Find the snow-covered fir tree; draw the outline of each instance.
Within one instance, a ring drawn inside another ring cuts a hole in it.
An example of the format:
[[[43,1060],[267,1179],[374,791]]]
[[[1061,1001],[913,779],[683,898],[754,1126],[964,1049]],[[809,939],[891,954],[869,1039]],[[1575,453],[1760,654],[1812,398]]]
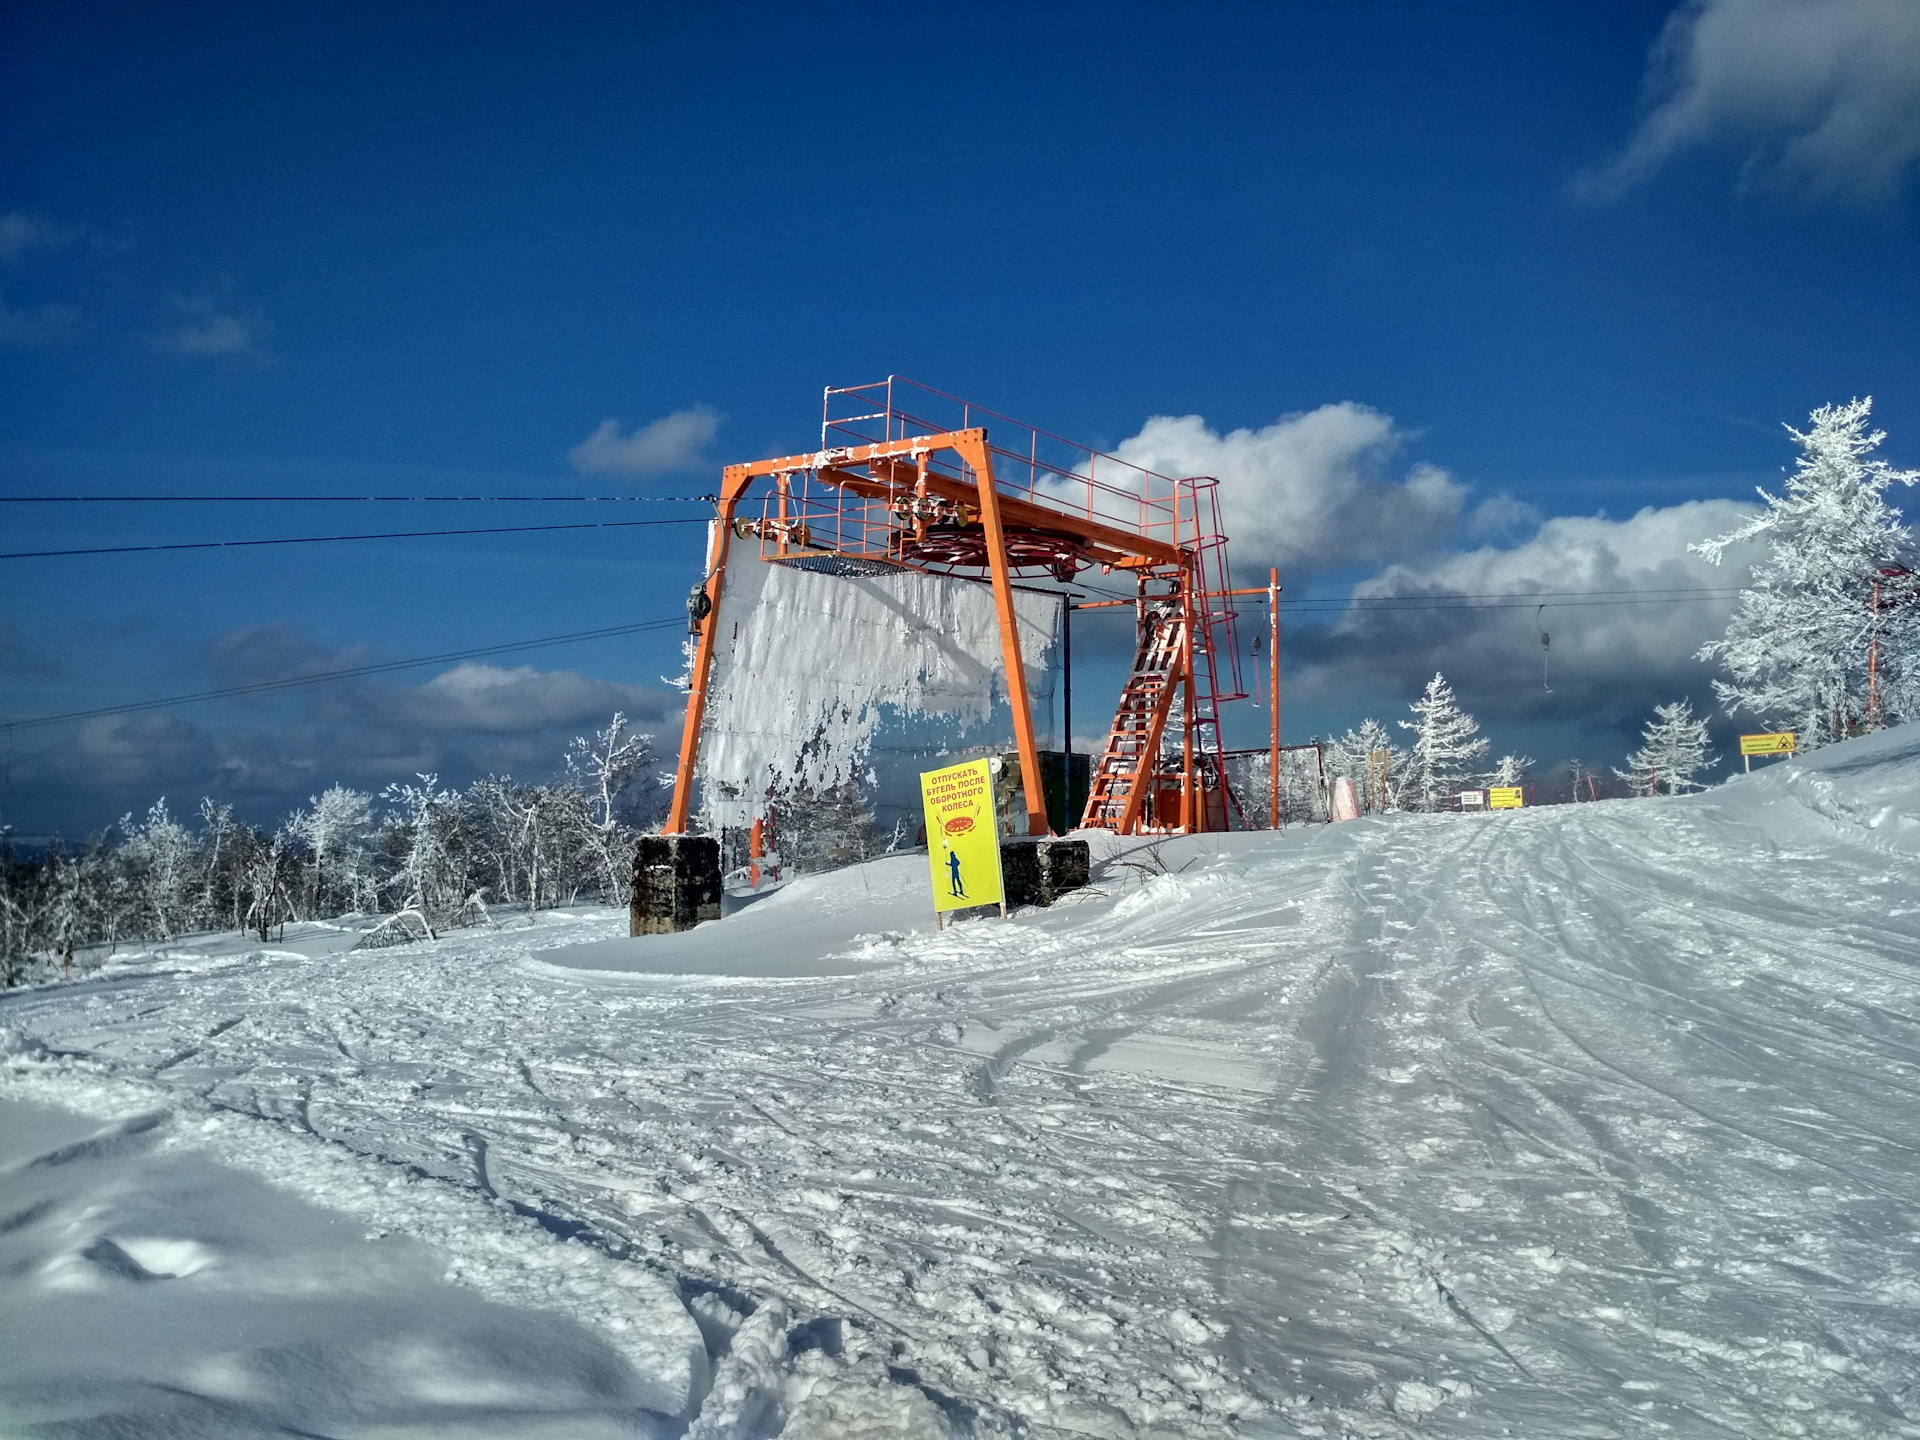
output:
[[[1711,757],[1706,717],[1694,717],[1689,700],[1656,706],[1654,717],[1643,730],[1643,747],[1628,756],[1628,769],[1613,772],[1627,782],[1631,795],[1650,796],[1660,792],[1676,794],[1705,787],[1694,777],[1715,762]]]
[[[1410,808],[1433,811],[1445,808],[1450,797],[1475,773],[1489,750],[1489,740],[1478,736],[1478,722],[1459,708],[1451,687],[1437,671],[1419,700],[1410,707],[1416,719],[1397,723],[1413,735],[1401,802]]]
[[[1752,585],[1742,591],[1724,638],[1701,647],[1700,659],[1719,659],[1731,678],[1714,684],[1726,710],[1797,730],[1802,751],[1842,739],[1868,720],[1868,658],[1877,637],[1881,719],[1920,716],[1920,603],[1912,603],[1911,582],[1903,570],[1912,563],[1911,533],[1884,497],[1889,486],[1920,481],[1920,471],[1894,471],[1885,461],[1868,458],[1886,437],[1867,428],[1871,397],[1813,411],[1808,432],[1787,429],[1803,451],[1782,495],[1760,491],[1766,509],[1729,534],[1690,547],[1716,564],[1730,545],[1766,536],[1770,555],[1751,570]]]
[[[1486,777],[1488,785],[1499,787],[1513,787],[1522,785],[1533,764],[1533,758],[1515,753],[1508,753],[1500,758]]]

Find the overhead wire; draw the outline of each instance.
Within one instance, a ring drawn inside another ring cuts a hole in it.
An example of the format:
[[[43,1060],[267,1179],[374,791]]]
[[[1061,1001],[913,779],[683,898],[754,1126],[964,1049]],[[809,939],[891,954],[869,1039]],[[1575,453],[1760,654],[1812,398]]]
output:
[[[167,495],[0,495],[0,504],[147,503],[461,503],[478,502],[517,503],[712,503],[717,497],[710,495],[684,496],[622,495],[600,496],[555,495],[355,495],[333,494],[268,495]]]
[[[644,520],[587,522],[521,526],[458,528],[401,532],[387,532],[234,540],[171,542],[139,545],[0,552],[0,561],[34,558],[54,558],[215,549],[458,536],[509,534],[642,527],[709,523],[705,515]]]

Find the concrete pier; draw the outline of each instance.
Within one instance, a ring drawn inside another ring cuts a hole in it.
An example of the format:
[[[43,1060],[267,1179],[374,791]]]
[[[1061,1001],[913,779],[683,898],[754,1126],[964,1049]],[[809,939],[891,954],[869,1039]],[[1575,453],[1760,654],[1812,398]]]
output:
[[[1088,841],[1055,837],[1041,837],[1030,839],[1008,839],[1001,842],[1001,864],[1006,901],[1009,907],[1023,905],[1048,906],[1065,893],[1088,885],[1090,874],[1090,851]]]
[[[721,918],[722,879],[719,841],[711,837],[684,835],[645,835],[638,838],[635,855],[632,892],[630,934],[636,936],[685,931],[704,921]]]

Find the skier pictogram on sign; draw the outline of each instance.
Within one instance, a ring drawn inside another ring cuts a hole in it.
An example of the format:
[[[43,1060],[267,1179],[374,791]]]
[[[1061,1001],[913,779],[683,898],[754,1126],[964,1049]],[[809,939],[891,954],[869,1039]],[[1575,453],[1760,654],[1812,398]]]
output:
[[[994,787],[991,760],[981,759],[921,774],[921,782],[935,914],[977,906],[1004,904],[998,830],[994,818]]]

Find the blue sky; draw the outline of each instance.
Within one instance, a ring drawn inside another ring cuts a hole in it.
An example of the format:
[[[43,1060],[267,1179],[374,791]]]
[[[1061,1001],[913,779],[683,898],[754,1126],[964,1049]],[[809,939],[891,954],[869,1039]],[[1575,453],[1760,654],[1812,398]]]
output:
[[[1683,545],[1730,523],[1738,501],[1792,460],[1782,429],[1820,403],[1871,393],[1895,464],[1920,464],[1920,271],[1911,184],[1920,143],[1920,24],[1910,0],[1714,0],[1694,5],[1125,7],[894,8],[335,6],[13,4],[0,27],[0,493],[701,493],[723,463],[807,446],[823,387],[904,373],[1095,445],[1139,448],[1220,471],[1243,575],[1280,561],[1293,595],[1454,587],[1616,588],[1692,576]],[[698,526],[0,562],[0,711],[14,719],[672,615],[697,570]],[[226,794],[263,819],[335,777],[368,786],[418,770],[551,772],[565,738],[617,704],[670,732],[677,636],[672,629],[345,684],[15,733],[4,817],[26,834],[86,830],[158,795]],[[1703,605],[1549,610],[1565,682],[1541,689],[1534,617],[1403,616],[1388,630],[1298,620],[1288,730],[1304,734],[1402,708],[1436,667],[1453,675],[1500,748],[1615,762],[1654,702],[1709,689],[1691,654],[1717,613]],[[567,506],[5,506],[5,550],[565,521]],[[570,456],[609,419],[619,439],[678,414],[626,472],[580,473]],[[1092,627],[1075,687],[1082,731],[1114,663]]]

